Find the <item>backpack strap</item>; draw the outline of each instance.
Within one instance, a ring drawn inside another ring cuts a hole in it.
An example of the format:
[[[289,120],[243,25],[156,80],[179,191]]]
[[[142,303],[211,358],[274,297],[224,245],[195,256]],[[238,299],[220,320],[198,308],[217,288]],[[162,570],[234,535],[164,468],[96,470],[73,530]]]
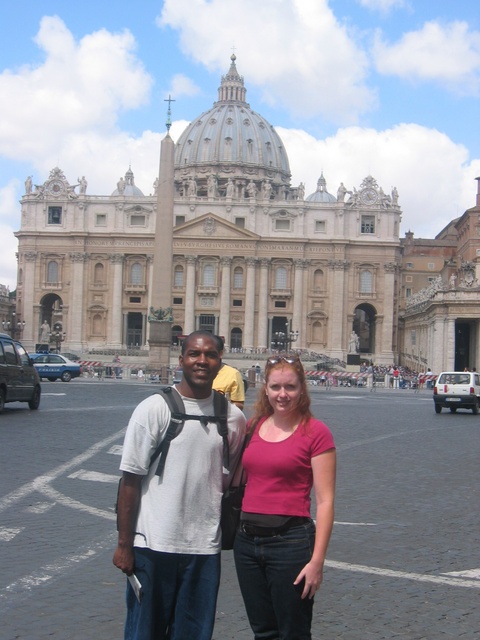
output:
[[[227,418],[228,414],[228,400],[225,395],[215,390],[214,391],[214,408],[215,420],[217,424],[218,433],[222,437],[223,443],[223,459],[225,468],[229,470],[230,460],[229,452],[228,431],[228,422]]]
[[[160,389],[157,393],[163,397],[169,407],[171,414],[170,422],[164,437],[161,442],[157,447],[150,460],[150,466],[160,453],[160,456],[155,474],[161,477],[165,466],[167,456],[171,441],[181,432],[184,424],[186,415],[184,412],[185,408],[181,397],[173,387],[168,387]]]

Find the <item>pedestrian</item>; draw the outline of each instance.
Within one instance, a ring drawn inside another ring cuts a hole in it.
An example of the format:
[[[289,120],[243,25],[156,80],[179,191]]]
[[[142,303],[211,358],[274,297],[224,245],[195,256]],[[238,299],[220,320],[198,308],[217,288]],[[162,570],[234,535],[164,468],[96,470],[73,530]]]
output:
[[[205,331],[196,331],[187,336],[183,342],[179,363],[183,370],[183,378],[175,388],[181,395],[187,416],[182,430],[171,442],[162,476],[156,475],[156,463],[150,464],[150,459],[169,426],[171,415],[166,402],[160,394],[153,394],[138,405],[131,416],[125,437],[121,466],[123,477],[118,500],[118,545],[113,558],[113,563],[128,576],[135,574],[142,586],[143,596],[140,604],[129,581],[127,585],[127,612],[124,640],[210,640],[212,636],[220,574],[221,533],[219,524],[222,493],[229,481],[229,475],[224,472],[223,441],[215,423],[190,419],[191,415],[214,416],[212,383],[221,366],[221,345],[216,337]],[[242,448],[245,430],[245,416],[237,407],[228,403],[228,434],[230,469],[234,469]]]
[[[242,411],[244,407],[245,397],[245,385],[240,371],[236,368],[222,362],[220,370],[213,382],[213,389],[225,394],[231,402],[237,405]],[[223,356],[224,346],[224,342],[222,338],[217,336],[222,345],[221,356]]]
[[[240,528],[235,539],[234,555],[239,584],[254,638],[294,640],[310,639],[314,596],[322,581],[324,563],[333,525],[336,457],[332,434],[326,425],[312,416],[304,369],[298,356],[276,356],[267,360],[264,381],[246,431],[252,434],[242,459],[247,478],[247,483],[242,508]],[[313,485],[316,503],[316,526],[310,516],[310,496]]]

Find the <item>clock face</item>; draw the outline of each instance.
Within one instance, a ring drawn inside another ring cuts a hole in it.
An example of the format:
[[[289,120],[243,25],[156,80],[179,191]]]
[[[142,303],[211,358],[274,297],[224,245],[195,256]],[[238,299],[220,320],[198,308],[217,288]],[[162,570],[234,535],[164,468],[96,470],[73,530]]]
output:
[[[376,190],[372,188],[367,188],[362,191],[361,196],[362,201],[366,204],[374,204],[377,200],[378,196]]]
[[[60,195],[64,192],[64,187],[63,182],[56,180],[52,180],[54,181],[51,181],[48,187],[49,192],[53,195]]]

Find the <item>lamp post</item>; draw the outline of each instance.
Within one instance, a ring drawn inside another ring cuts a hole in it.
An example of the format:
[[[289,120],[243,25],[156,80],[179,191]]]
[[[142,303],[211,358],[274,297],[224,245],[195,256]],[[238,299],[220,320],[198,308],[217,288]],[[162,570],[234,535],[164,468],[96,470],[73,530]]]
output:
[[[55,323],[52,331],[50,334],[50,342],[53,342],[55,344],[56,352],[59,353],[61,352],[61,345],[64,340],[65,342],[66,333],[62,331],[62,327],[61,323]]]
[[[19,335],[22,333],[26,323],[24,320],[16,319],[16,312],[12,312],[11,316],[11,320],[3,320],[2,325],[3,329],[9,333],[12,338],[16,338],[17,334]]]
[[[290,326],[288,321],[285,326],[285,331],[281,331],[275,332],[272,336],[272,340],[271,345],[272,349],[282,350],[286,352],[290,351],[292,343],[298,339],[299,334],[298,330],[290,330]]]

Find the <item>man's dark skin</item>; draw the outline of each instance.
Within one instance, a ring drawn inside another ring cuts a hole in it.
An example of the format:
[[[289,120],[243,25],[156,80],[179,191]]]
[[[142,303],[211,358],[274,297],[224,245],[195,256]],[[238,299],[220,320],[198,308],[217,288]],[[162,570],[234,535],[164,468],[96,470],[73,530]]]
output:
[[[222,364],[219,346],[214,337],[210,333],[196,332],[186,337],[183,347],[183,353],[179,357],[179,364],[183,371],[183,377],[181,381],[176,387],[183,396],[188,398],[205,399],[210,397],[212,390],[212,384]],[[134,572],[134,553],[133,546],[135,534],[134,533],[141,493],[141,484],[144,476],[123,471],[123,478],[118,499],[118,545],[113,557],[113,564],[128,576]]]

